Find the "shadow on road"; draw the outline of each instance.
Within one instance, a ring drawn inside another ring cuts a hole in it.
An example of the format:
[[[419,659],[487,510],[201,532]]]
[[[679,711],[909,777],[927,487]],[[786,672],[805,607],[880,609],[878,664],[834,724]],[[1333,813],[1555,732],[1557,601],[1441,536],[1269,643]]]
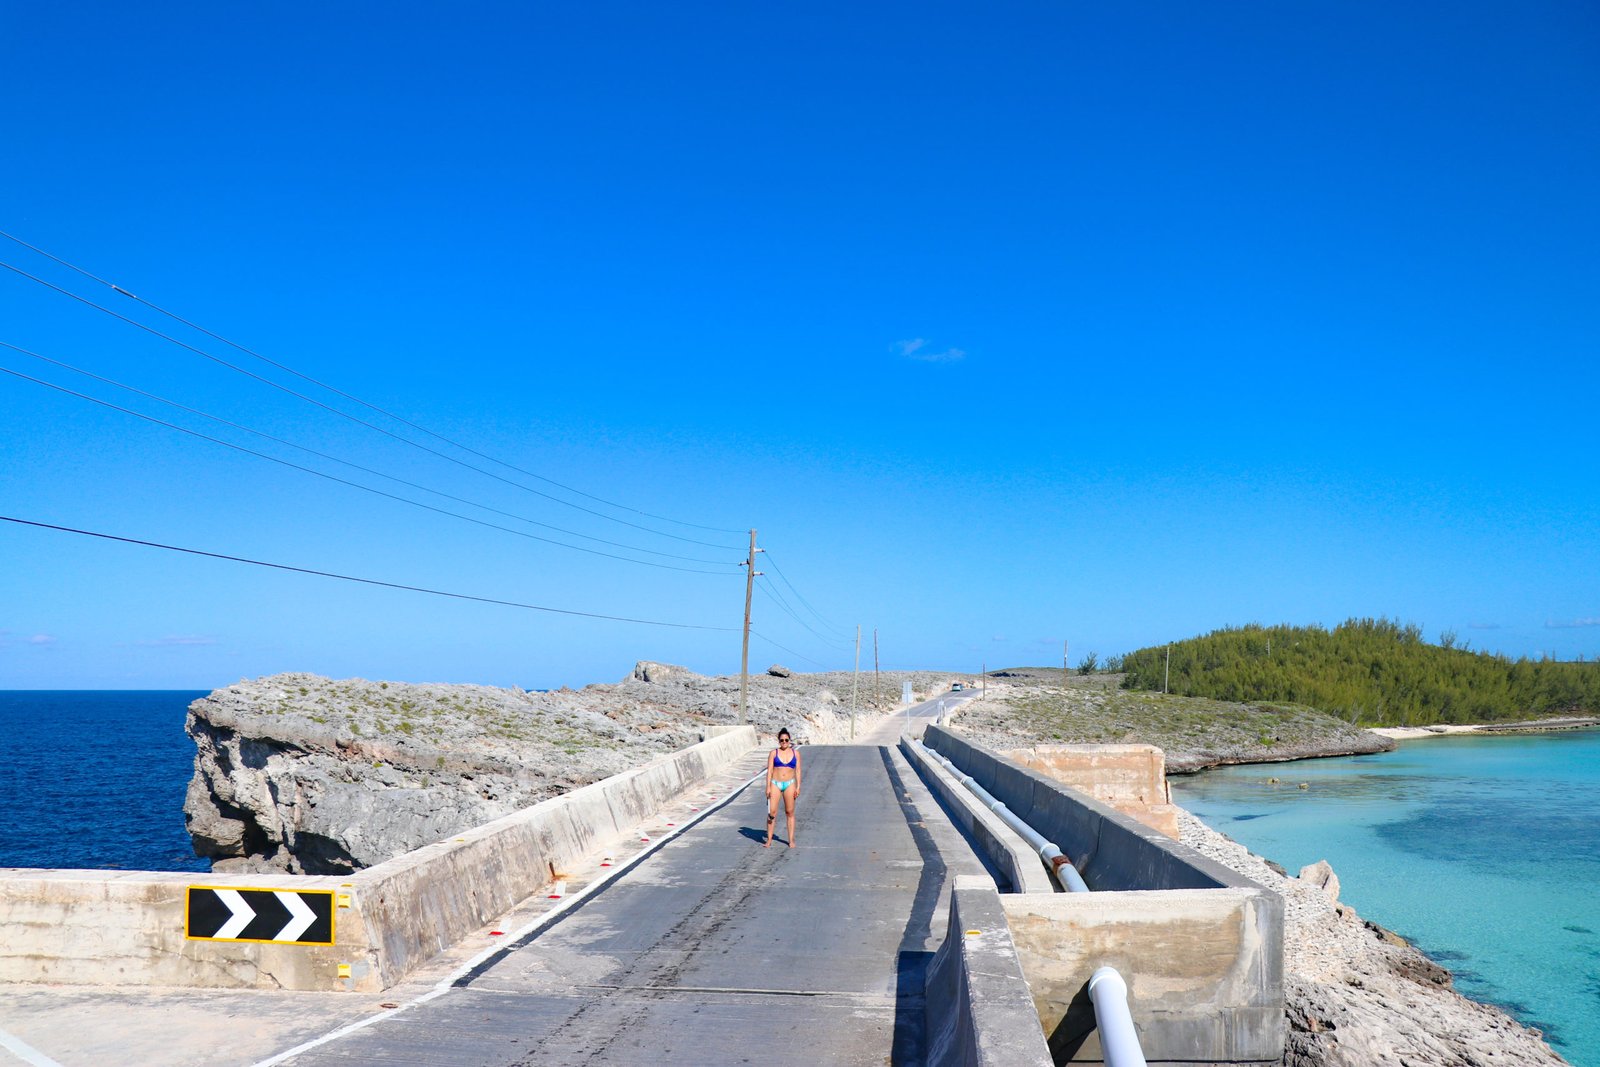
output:
[[[947,868],[931,835],[923,824],[920,814],[909,800],[905,783],[891,758],[889,749],[885,747],[879,750],[890,782],[922,861],[922,866],[909,918],[896,959],[896,1003],[891,1062],[896,1065],[922,1064],[925,1054],[925,1010],[924,989],[927,968],[934,954],[925,948],[930,937],[939,897],[947,876]]]

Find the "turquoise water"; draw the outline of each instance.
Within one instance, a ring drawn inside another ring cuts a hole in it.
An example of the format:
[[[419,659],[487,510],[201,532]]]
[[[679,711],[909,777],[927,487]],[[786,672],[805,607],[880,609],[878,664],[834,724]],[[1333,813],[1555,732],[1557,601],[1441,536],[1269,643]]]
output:
[[[1600,729],[1502,738],[1459,736],[1403,742],[1393,754],[1223,768],[1172,781],[1174,801],[1244,845],[1293,872],[1325,858],[1341,879],[1341,898],[1365,917],[1393,929],[1453,972],[1458,991],[1503,1006],[1526,1024],[1538,1028],[1561,1054],[1578,1067],[1600,1067]]]

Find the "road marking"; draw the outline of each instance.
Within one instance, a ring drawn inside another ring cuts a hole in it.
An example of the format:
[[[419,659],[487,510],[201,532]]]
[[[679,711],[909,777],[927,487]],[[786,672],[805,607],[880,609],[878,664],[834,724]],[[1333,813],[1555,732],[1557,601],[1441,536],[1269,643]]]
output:
[[[429,990],[397,1007],[364,1018],[251,1065],[251,1067],[274,1067],[299,1054],[336,1040],[444,995],[461,979],[498,954],[508,954],[516,949],[519,943],[553,922],[561,915],[619,878],[679,835],[731,802],[747,787],[766,773],[764,768],[728,793],[722,801],[709,806],[695,819],[657,839],[635,856],[614,867],[572,896],[566,897],[521,927],[505,935],[509,941],[490,945],[463,963]],[[36,1067],[61,1067],[46,1061]]]
[[[3,1030],[0,1030],[0,1047],[11,1053],[31,1067],[61,1067],[61,1065],[19,1039]]]

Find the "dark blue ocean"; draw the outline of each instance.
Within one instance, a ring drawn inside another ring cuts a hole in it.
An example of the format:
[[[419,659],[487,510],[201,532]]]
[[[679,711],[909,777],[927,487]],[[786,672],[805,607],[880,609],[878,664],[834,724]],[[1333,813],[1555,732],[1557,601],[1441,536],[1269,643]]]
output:
[[[1366,918],[1395,930],[1453,972],[1459,992],[1506,1008],[1526,1024],[1540,1028],[1557,1051],[1578,1067],[1600,1067],[1600,730],[1514,736],[1452,736],[1402,742],[1395,752],[1370,756],[1224,768],[1172,781],[1174,801],[1258,854],[1278,861],[1291,872],[1325,858],[1341,879],[1341,897]]]
[[[183,727],[188,704],[206,693],[187,691],[0,691],[0,867],[87,868],[175,871],[209,871],[210,862],[194,857],[181,810],[195,750]]]

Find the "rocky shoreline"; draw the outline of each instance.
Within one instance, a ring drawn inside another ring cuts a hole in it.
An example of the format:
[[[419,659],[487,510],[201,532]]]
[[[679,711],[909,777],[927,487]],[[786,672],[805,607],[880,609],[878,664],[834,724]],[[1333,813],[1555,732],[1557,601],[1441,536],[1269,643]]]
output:
[[[1285,901],[1285,996],[1290,1031],[1283,1063],[1286,1067],[1369,1067],[1380,1064],[1404,1064],[1413,1067],[1486,1067],[1493,1064],[1559,1067],[1567,1062],[1546,1045],[1538,1031],[1524,1027],[1501,1009],[1466,998],[1453,990],[1451,974],[1393,933],[1361,918],[1354,910],[1339,902],[1339,879],[1326,863],[1314,864],[1294,878],[1180,808],[1180,829],[1182,842],[1282,895]]]

